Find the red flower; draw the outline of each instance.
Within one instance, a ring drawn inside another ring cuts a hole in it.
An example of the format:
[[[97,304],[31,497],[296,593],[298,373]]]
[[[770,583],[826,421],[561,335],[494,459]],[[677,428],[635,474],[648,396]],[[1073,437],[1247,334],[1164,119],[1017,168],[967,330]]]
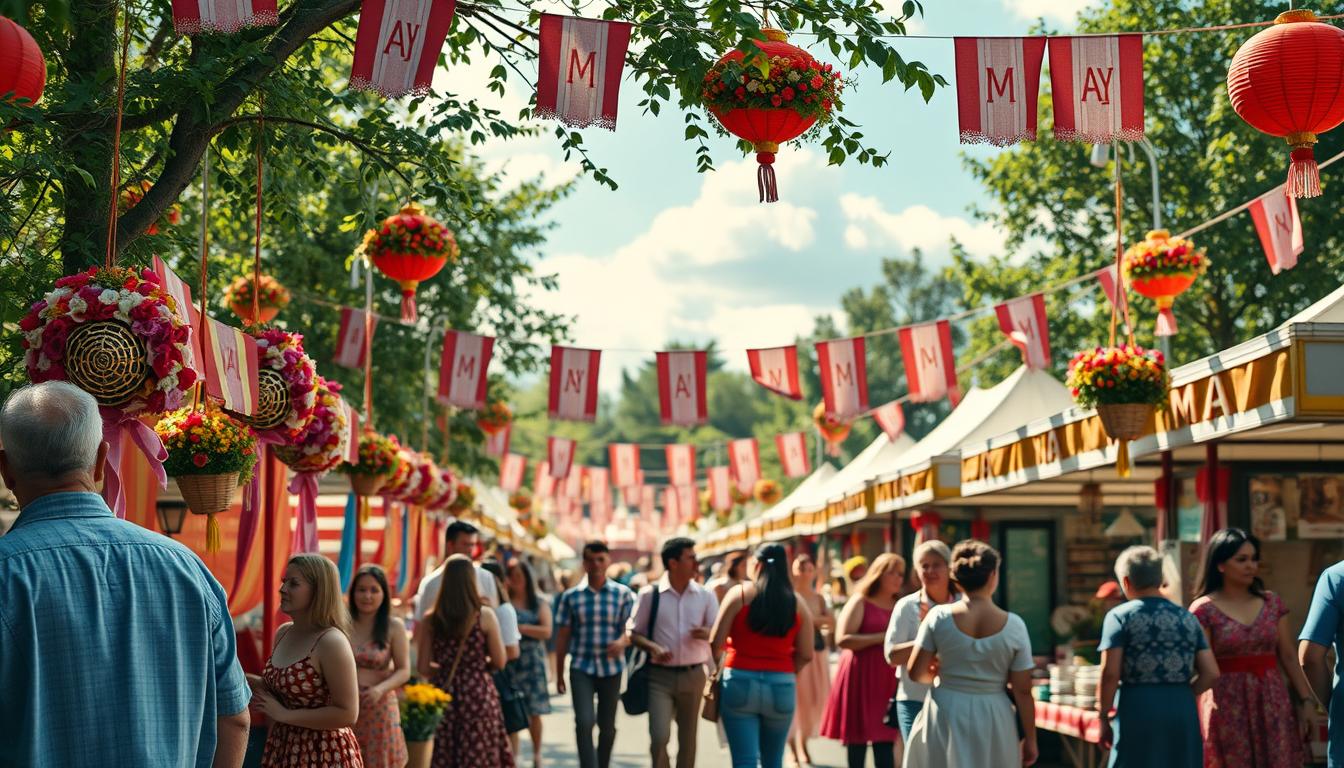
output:
[[[798,82],[797,87],[798,91],[802,92],[806,92],[808,88],[808,84],[805,82]]]
[[[829,110],[832,108],[832,99],[824,99],[822,103],[824,109]]]
[[[824,83],[823,78],[819,75],[812,77],[810,84],[813,89],[819,89],[823,87]]]
[[[200,442],[200,436],[192,433],[189,437],[189,442],[196,443]]]
[[[778,107],[782,106],[783,99],[778,95],[772,95],[771,98],[771,102],[773,106]]]
[[[789,87],[785,87],[782,92],[782,96],[784,101],[792,101],[795,95],[793,88]]]
[[[203,468],[208,463],[209,459],[208,455],[203,453],[195,453],[192,457],[192,461],[195,466],[199,468]]]
[[[734,92],[734,94],[737,100],[741,101],[745,99],[746,92],[744,88],[739,86]]]

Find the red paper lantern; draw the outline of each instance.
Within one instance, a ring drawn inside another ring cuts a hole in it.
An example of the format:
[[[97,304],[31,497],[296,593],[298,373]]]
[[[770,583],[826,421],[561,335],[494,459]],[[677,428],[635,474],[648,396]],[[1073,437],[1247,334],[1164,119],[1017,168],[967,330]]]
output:
[[[1178,326],[1172,307],[1175,299],[1189,288],[1199,276],[1207,270],[1209,258],[1189,241],[1182,238],[1171,238],[1169,232],[1165,229],[1148,231],[1145,240],[1128,249],[1121,260],[1124,276],[1135,291],[1155,302],[1159,312],[1155,329],[1156,336],[1171,336],[1177,334]]]
[[[370,230],[365,240],[365,251],[379,270],[400,284],[402,289],[401,320],[413,323],[418,317],[415,295],[419,283],[436,275],[450,259],[455,261],[460,253],[454,235],[440,222],[425,213],[419,205],[410,202],[396,214],[387,218],[378,229]]]
[[[32,105],[40,101],[45,86],[46,66],[42,51],[27,30],[6,17],[0,17],[0,99],[26,101]]]
[[[1318,170],[1313,150],[1318,134],[1333,129],[1344,121],[1344,30],[1318,21],[1311,10],[1291,10],[1278,15],[1273,26],[1260,32],[1245,42],[1234,56],[1227,77],[1227,87],[1232,107],[1248,124],[1265,133],[1284,138],[1291,148],[1287,188],[1290,197],[1313,197],[1321,194]]]

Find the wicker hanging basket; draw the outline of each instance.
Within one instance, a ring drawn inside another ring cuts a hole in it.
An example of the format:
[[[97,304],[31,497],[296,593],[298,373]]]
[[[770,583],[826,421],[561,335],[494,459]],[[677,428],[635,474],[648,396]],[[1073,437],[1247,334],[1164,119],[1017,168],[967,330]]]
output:
[[[1136,440],[1144,434],[1147,422],[1155,410],[1152,405],[1143,403],[1124,403],[1120,404],[1098,404],[1096,409],[1107,435],[1112,439],[1129,441]]]
[[[200,515],[210,515],[225,511],[231,506],[234,491],[239,485],[239,472],[219,474],[185,475],[175,478],[184,500],[192,513]]]
[[[353,473],[349,475],[352,490],[358,496],[373,496],[379,492],[388,478],[386,474]]]
[[[113,407],[121,405],[141,390],[151,373],[144,344],[127,325],[119,321],[110,320],[78,324],[69,335],[64,356],[67,379],[92,395],[101,406]]]
[[[258,400],[255,412],[252,416],[230,413],[240,420],[259,430],[273,429],[282,425],[289,416],[291,408],[290,390],[280,373],[269,367],[260,369],[258,377]]]

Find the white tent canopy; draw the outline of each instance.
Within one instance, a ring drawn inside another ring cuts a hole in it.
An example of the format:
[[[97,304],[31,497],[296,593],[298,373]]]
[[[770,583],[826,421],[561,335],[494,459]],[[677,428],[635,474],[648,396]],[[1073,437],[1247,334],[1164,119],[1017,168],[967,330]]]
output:
[[[810,497],[837,473],[836,467],[828,462],[824,462],[806,478],[789,494],[761,515],[763,521],[768,522],[786,517],[801,503]]]
[[[798,494],[798,499],[789,511],[810,511],[825,508],[829,502],[857,486],[861,488],[867,480],[876,474],[875,467],[883,466],[896,462],[901,455],[915,446],[915,441],[904,433],[892,442],[885,433],[880,435],[853,459],[825,482],[818,484],[815,489],[806,494]]]

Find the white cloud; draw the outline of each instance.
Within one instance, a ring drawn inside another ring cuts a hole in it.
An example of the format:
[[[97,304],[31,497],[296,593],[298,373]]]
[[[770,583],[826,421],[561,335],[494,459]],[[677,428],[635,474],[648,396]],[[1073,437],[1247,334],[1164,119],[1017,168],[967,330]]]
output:
[[[904,250],[918,248],[933,256],[947,253],[950,239],[955,238],[972,254],[980,256],[999,255],[1004,249],[1004,237],[987,222],[973,222],[959,216],[945,216],[922,204],[916,204],[896,212],[888,211],[882,201],[873,196],[848,193],[840,197],[840,206],[847,225],[844,235],[846,244],[851,248],[860,250],[892,243]]]
[[[1070,23],[1074,22],[1079,12],[1095,3],[1095,0],[1001,0],[1005,8],[1015,15],[1023,19],[1032,20],[1043,17],[1047,19],[1059,22]]]

